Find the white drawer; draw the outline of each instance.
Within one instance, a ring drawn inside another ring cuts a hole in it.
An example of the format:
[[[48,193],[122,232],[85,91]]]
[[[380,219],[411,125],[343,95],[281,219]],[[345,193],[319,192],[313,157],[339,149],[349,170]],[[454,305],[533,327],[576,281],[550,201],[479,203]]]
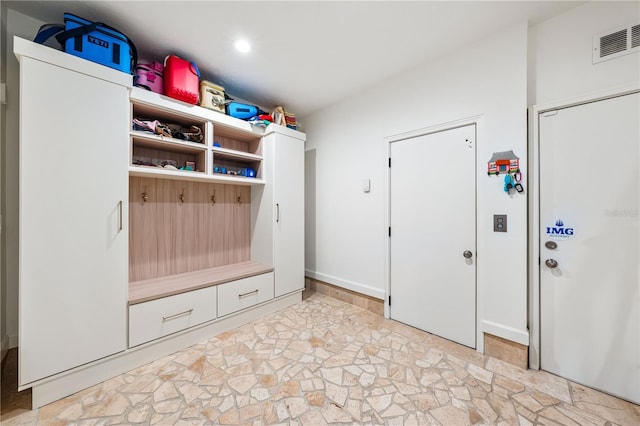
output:
[[[216,286],[205,288],[129,306],[129,347],[135,346],[216,318]]]
[[[218,316],[221,317],[226,315],[257,304],[273,299],[274,295],[274,278],[273,271],[269,273],[263,274],[218,285]]]

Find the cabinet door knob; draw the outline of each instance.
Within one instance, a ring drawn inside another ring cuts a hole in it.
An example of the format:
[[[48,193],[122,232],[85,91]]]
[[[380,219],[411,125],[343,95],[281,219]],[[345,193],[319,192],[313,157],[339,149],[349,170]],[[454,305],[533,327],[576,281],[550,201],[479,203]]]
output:
[[[278,202],[276,205],[276,214],[277,212],[276,218],[276,222],[279,223],[280,221],[280,210]]]

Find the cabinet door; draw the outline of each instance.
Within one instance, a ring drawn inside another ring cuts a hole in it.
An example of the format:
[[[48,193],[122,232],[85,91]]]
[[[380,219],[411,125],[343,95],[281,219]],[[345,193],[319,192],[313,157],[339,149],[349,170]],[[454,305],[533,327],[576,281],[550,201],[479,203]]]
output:
[[[283,134],[276,134],[274,148],[274,186],[275,216],[274,247],[275,293],[276,297],[304,288],[304,142]]]
[[[125,87],[23,56],[21,63],[20,172],[20,222],[19,381],[21,386],[60,372],[124,350],[126,343],[127,266],[128,239],[126,202],[128,198],[128,92]]]

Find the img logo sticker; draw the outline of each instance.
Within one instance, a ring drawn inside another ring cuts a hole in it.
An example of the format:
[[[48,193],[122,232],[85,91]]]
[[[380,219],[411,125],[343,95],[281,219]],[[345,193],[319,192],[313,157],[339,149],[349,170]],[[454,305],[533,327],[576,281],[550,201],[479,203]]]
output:
[[[571,238],[574,234],[574,228],[566,226],[562,220],[563,219],[558,219],[553,226],[546,226],[546,235],[550,237],[561,238]]]

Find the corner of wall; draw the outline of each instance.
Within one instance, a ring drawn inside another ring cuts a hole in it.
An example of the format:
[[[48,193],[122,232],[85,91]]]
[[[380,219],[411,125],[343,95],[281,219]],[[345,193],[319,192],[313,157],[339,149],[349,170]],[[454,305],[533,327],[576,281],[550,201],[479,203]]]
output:
[[[5,340],[9,340],[6,334],[6,325],[4,304],[6,299],[5,254],[6,251],[4,234],[5,225],[4,220],[5,216],[5,204],[4,197],[0,197],[0,202],[0,323],[1,357],[2,361],[6,355]],[[7,72],[6,58],[7,52],[7,9],[6,4],[0,2],[0,82],[5,83]],[[6,193],[4,186],[5,185],[3,161],[4,157],[4,148],[6,145],[6,113],[4,104],[0,104],[0,193]]]

